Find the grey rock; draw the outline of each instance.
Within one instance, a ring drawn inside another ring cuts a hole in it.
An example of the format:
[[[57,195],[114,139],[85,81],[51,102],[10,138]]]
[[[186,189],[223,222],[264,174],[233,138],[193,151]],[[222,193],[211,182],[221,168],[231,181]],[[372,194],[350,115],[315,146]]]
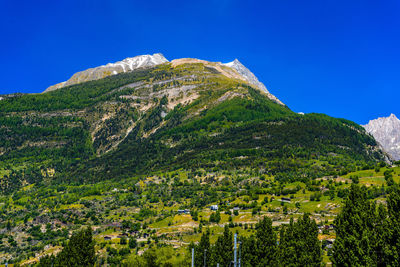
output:
[[[270,99],[282,105],[284,105],[279,99],[270,93],[264,84],[260,82],[254,74],[247,68],[237,59],[233,61],[228,63],[225,63],[224,65],[234,69],[248,82],[252,85],[256,86],[259,90],[260,89],[266,93]]]
[[[371,134],[381,145],[386,152],[395,160],[400,160],[400,121],[393,113],[388,117],[383,117],[370,121],[367,125],[363,125],[367,132]]]

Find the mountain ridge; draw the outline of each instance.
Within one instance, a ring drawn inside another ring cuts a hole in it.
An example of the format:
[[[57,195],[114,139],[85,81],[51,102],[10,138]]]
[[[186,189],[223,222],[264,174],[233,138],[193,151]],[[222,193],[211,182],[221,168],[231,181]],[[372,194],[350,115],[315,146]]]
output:
[[[170,62],[161,53],[157,53],[152,55],[141,55],[119,61],[114,63],[110,63],[78,72],[72,75],[70,79],[64,82],[58,83],[47,88],[43,93],[50,92],[65,87],[80,83],[104,78],[109,76],[136,70],[140,68],[147,68]],[[264,84],[260,82],[254,74],[240,62],[236,58],[234,61],[226,63],[214,62],[192,58],[183,58],[179,59],[175,59],[171,61],[172,66],[177,66],[182,64],[195,63],[199,63],[204,64],[213,68],[230,78],[233,78],[245,81],[263,91],[270,99],[279,104],[284,105],[277,97],[270,93]],[[236,73],[231,72],[223,67],[225,66],[231,69]]]

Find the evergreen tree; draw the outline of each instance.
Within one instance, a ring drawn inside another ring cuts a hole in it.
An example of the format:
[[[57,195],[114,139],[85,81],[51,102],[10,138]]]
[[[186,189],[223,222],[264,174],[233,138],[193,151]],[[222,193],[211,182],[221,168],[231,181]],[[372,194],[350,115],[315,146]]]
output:
[[[255,252],[257,251],[257,241],[255,235],[251,235],[250,237],[242,237],[240,240],[242,244],[241,245],[241,266],[247,267],[251,267],[256,266],[260,263],[260,260]]]
[[[219,236],[213,248],[212,255],[212,265],[215,266],[219,263],[219,266],[223,267],[226,266],[230,266],[231,262],[232,260],[233,262],[233,235],[230,231],[228,225],[226,224],[224,228],[223,236]]]
[[[376,207],[368,201],[367,196],[366,188],[352,184],[349,194],[345,202],[345,204],[341,212],[337,217],[335,221],[336,227],[336,239],[333,248],[332,262],[337,266],[372,266],[377,264],[377,255],[382,253],[376,251],[379,247],[379,241],[377,237],[375,228],[377,219],[376,212]]]
[[[376,260],[376,266],[387,266],[388,258],[391,249],[388,243],[391,235],[390,223],[388,219],[388,215],[387,208],[382,204],[380,204],[375,215],[375,225],[374,229],[375,237],[374,236],[375,242],[375,250],[376,254],[374,257]],[[372,205],[375,206],[374,202]]]
[[[272,227],[272,223],[271,219],[264,215],[264,219],[257,224],[256,239],[256,254],[259,260],[258,266],[272,266],[276,265],[276,252],[277,238],[274,232]]]
[[[195,252],[195,266],[204,266],[204,257],[205,255],[206,262],[206,266],[210,266],[211,257],[210,238],[210,232],[208,228],[207,231],[201,236],[201,240],[197,246],[194,246]],[[191,249],[190,252],[191,254]]]
[[[55,257],[45,257],[39,262],[39,266],[49,266],[48,264],[55,266],[69,266],[73,267],[84,266],[93,266],[95,262],[95,244],[93,240],[92,234],[92,230],[89,226],[85,229],[83,229],[73,234],[70,239],[68,243],[59,254]]]
[[[132,249],[137,247],[137,240],[135,238],[131,237],[129,239],[129,245],[128,243],[129,247],[130,248]]]
[[[386,229],[385,233],[387,233],[385,256],[385,264],[392,266],[400,266],[400,188],[398,184],[397,184],[392,187],[392,191],[389,196],[387,200],[388,214],[388,225]]]
[[[47,255],[41,258],[39,264],[38,262],[37,267],[43,267],[54,266],[55,260],[56,259],[54,255],[48,256],[50,255]]]
[[[277,239],[276,235],[273,230],[272,225],[271,219],[265,216],[256,226],[256,234],[251,236],[247,238],[243,237],[239,240],[242,242],[241,249],[241,266],[276,266],[277,264],[276,251],[277,253]]]
[[[72,235],[69,242],[65,248],[60,252],[60,261],[61,265],[74,266],[90,266],[94,265],[95,261],[95,251],[94,246],[95,246],[92,235],[92,229],[88,227]]]
[[[314,220],[311,220],[308,214],[305,214],[301,217],[295,223],[292,218],[288,226],[283,226],[280,233],[279,256],[279,265],[284,266],[320,266],[322,261],[321,246],[320,242],[318,239],[318,229]]]

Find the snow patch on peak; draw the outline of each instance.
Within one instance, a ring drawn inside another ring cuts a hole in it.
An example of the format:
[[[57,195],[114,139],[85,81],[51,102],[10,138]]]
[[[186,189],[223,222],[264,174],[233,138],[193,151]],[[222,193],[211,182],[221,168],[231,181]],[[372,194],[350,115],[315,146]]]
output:
[[[138,68],[145,67],[153,66],[168,62],[168,60],[160,53],[155,53],[157,54],[149,55],[143,55],[127,58],[124,59],[124,60],[113,63],[108,63],[107,65],[99,66],[103,68],[112,67],[121,67],[123,70],[123,72],[131,71]]]
[[[111,75],[115,75],[119,73],[128,72],[140,68],[152,67],[161,64],[168,62],[168,61],[161,53],[157,53],[152,55],[142,55],[124,59],[124,60],[113,63],[109,63],[98,67],[92,68],[79,72],[75,73],[70,79],[65,82],[61,83],[51,86],[44,91],[45,92],[56,90],[63,87],[76,84],[93,80],[101,79]]]
[[[231,68],[235,70],[240,74],[243,79],[244,80],[266,93],[270,99],[274,101],[279,104],[284,105],[280,100],[270,93],[263,83],[261,83],[253,73],[247,68],[237,59],[234,60],[234,61],[222,64],[224,65]]]

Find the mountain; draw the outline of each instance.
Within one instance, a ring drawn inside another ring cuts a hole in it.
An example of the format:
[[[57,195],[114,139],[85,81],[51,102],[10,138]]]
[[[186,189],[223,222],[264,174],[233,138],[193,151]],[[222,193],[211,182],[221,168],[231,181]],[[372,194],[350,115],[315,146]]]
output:
[[[144,55],[136,56],[131,58],[127,58],[121,61],[93,68],[92,68],[76,73],[68,80],[49,87],[44,92],[52,91],[63,87],[93,80],[101,79],[111,75],[132,71],[139,68],[143,68],[155,66],[169,61],[160,53],[150,55]]]
[[[385,159],[385,155],[372,137],[368,135],[362,127],[348,120],[334,118],[321,114],[296,114],[271,95],[253,74],[236,61],[230,64],[185,58],[159,64],[140,61],[133,70],[67,86],[40,94],[6,96],[0,103],[0,174],[7,178],[0,180],[0,190],[7,192],[28,184],[45,181],[62,182],[79,181],[83,183],[111,179],[118,179],[178,169],[184,169],[196,176],[222,175],[224,171],[255,172],[273,177],[278,180],[305,180],[323,176],[342,174]],[[123,69],[119,62],[114,64],[119,70]]]
[[[381,144],[385,151],[389,153],[395,160],[400,160],[400,121],[393,113],[388,117],[382,117],[371,121],[366,125],[364,127],[368,133],[369,133]]]
[[[163,255],[177,259],[178,255],[182,262],[157,260],[157,265],[189,266],[188,244],[199,241],[206,227],[221,238],[221,225],[225,225],[225,231],[240,232],[240,240],[250,242],[243,255],[249,255],[254,242],[253,238],[242,239],[243,232],[248,236],[256,231],[255,223],[264,216],[272,217],[275,225],[288,224],[293,214],[312,213],[312,217],[328,225],[332,223],[348,194],[349,183],[356,182],[369,186],[364,195],[377,200],[393,190],[382,177],[390,171],[397,178],[400,169],[382,167],[386,156],[374,138],[361,126],[345,119],[333,118],[323,114],[298,114],[272,96],[253,74],[237,61],[227,65],[188,57],[158,64],[141,62],[119,73],[73,84],[39,94],[18,94],[2,95],[0,106],[0,264],[34,264],[40,260],[40,266],[57,265],[57,261],[44,255],[57,254],[65,258],[68,245],[81,240],[73,236],[67,241],[72,232],[86,225],[92,225],[98,266],[143,265],[132,257],[165,248]],[[334,236],[334,229],[324,229],[321,239]],[[217,205],[218,212],[209,210],[211,205]],[[318,233],[313,223],[314,238]],[[278,234],[270,223],[269,228]]]

